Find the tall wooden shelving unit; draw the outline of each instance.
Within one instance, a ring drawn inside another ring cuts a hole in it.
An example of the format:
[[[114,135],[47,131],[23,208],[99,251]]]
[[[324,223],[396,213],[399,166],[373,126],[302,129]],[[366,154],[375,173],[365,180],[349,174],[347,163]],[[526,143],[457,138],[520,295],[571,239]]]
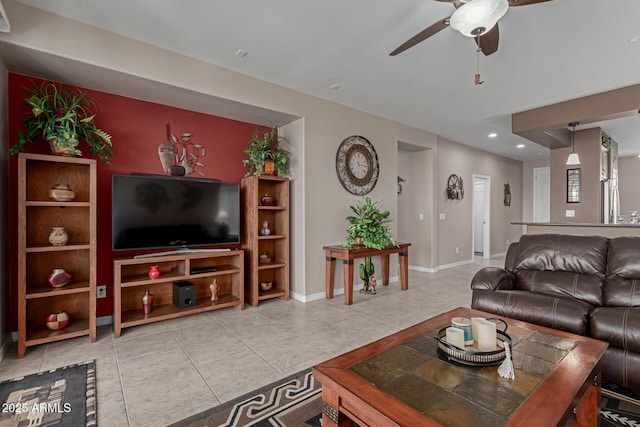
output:
[[[89,335],[92,342],[96,340],[96,190],[97,186],[96,161],[90,159],[20,153],[18,162],[18,358],[24,358],[26,347],[85,335]],[[73,201],[51,201],[48,196],[48,189],[60,183],[68,184],[77,196]],[[72,282],[61,288],[50,288],[45,281],[54,268],[63,268],[72,275]],[[53,331],[46,328],[46,318],[49,313],[65,311],[70,315],[70,324],[63,330]],[[52,246],[49,242],[49,235],[53,226],[63,226],[70,238],[65,246]]]
[[[245,268],[246,266],[245,298],[248,303],[256,307],[261,300],[280,297],[288,301],[289,297],[289,179],[262,175],[242,178],[241,187],[242,210],[243,214],[242,246],[246,255]],[[270,234],[265,236],[258,234],[264,220],[268,221]],[[266,193],[273,198],[273,205],[269,206],[262,205],[260,200]],[[261,291],[260,282],[273,282],[273,287],[267,291]],[[270,263],[260,263],[260,255],[265,252],[271,257]]]

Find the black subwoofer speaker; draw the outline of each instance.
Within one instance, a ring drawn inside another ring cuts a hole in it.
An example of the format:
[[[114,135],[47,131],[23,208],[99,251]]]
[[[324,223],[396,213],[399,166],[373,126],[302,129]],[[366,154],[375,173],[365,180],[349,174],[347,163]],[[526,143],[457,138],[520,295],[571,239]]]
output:
[[[173,304],[180,308],[186,308],[195,306],[196,301],[195,286],[192,282],[188,281],[181,281],[173,283]]]

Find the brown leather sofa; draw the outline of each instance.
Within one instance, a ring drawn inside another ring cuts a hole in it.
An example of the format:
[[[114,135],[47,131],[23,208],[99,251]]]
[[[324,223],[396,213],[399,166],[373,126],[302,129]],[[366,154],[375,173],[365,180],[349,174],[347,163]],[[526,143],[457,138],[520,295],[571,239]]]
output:
[[[600,236],[588,236],[552,234],[522,235],[520,241],[509,246],[505,261],[505,268],[486,267],[478,271],[472,280],[472,308],[606,341],[610,344],[602,360],[602,380],[640,391],[640,237],[607,238]]]

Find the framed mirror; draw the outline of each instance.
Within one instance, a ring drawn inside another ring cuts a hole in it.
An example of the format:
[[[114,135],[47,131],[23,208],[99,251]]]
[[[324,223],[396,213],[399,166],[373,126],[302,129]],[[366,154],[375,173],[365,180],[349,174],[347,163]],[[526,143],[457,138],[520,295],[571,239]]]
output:
[[[567,169],[567,203],[580,203],[581,183],[581,168],[576,168],[572,169]]]

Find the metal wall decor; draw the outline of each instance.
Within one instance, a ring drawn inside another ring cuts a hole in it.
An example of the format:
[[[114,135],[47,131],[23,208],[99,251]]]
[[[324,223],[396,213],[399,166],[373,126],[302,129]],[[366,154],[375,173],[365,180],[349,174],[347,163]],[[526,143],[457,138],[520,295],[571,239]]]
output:
[[[397,192],[398,194],[402,194],[403,187],[402,186],[403,183],[407,180],[399,176],[397,176]]]
[[[463,182],[462,178],[454,174],[449,176],[447,183],[447,188],[446,190],[447,194],[447,198],[451,200],[462,200],[464,196]]]
[[[504,185],[504,206],[509,207],[510,207],[511,203],[511,196],[510,185],[508,181]]]

